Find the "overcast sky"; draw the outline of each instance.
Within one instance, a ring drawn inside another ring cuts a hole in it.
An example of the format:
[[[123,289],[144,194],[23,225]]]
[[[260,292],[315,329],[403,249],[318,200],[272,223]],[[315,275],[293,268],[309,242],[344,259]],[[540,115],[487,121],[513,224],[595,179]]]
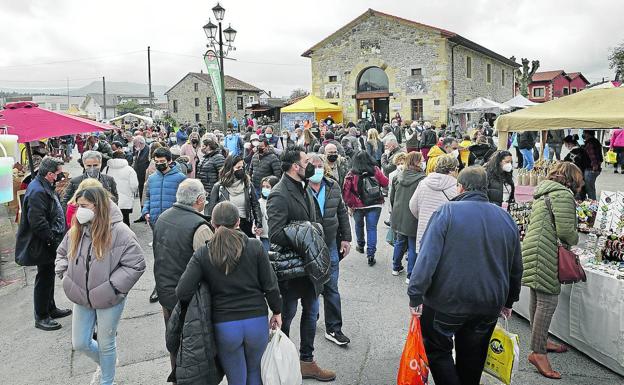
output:
[[[237,49],[231,56],[238,61],[225,61],[226,73],[281,96],[296,88],[310,89],[311,78],[309,59],[299,56],[307,49],[370,8],[455,32],[507,57],[540,59],[540,71],[562,69],[569,72],[580,71],[592,82],[614,76],[608,65],[607,56],[610,48],[624,41],[621,18],[624,8],[623,0],[438,0],[432,1],[400,0],[354,1],[320,0],[306,1],[284,0],[226,0],[221,3],[226,10],[225,21],[238,31],[235,43]],[[65,87],[65,78],[70,77],[70,87],[79,87],[104,76],[110,81],[147,82],[146,46],[152,46],[152,84],[171,86],[189,72],[204,69],[201,57],[205,49],[206,38],[201,28],[212,15],[213,2],[204,0],[118,0],[96,1],[60,0],[0,0],[2,26],[0,34],[0,87],[19,87],[38,88]]]

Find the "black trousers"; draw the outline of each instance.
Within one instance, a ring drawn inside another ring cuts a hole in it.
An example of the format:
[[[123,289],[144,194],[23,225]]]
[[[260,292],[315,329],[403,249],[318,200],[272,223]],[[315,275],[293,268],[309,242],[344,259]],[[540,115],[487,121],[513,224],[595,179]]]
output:
[[[123,223],[124,223],[128,226],[130,226],[130,214],[132,213],[133,209],[121,209],[122,214],[123,218]]]
[[[239,227],[241,231],[251,238],[256,238],[256,236],[254,232],[253,231],[253,224],[245,218],[240,218],[240,222]]]
[[[479,385],[486,358],[490,339],[496,325],[498,316],[472,315],[459,315],[437,312],[431,308],[424,305],[421,320],[421,325],[425,349],[429,362],[431,373],[436,384],[453,385]],[[454,363],[452,355],[453,338],[455,336],[455,344],[456,358]]]
[[[55,264],[51,264],[37,265],[37,274],[35,279],[34,292],[34,304],[35,320],[41,320],[49,317],[52,310],[56,308],[54,297],[55,271],[54,273]]]

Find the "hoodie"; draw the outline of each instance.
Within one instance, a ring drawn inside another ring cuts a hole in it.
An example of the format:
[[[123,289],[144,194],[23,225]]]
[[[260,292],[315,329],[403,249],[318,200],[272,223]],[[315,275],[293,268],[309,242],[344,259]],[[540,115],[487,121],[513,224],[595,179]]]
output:
[[[501,208],[489,203],[487,196],[484,192],[470,191],[457,196],[453,201],[443,205],[432,215],[430,223],[422,239],[422,246],[411,275],[408,291],[410,306],[415,307],[423,303],[436,311],[449,314],[497,316],[503,307],[511,308],[519,298],[522,274],[522,256],[517,225],[508,213]],[[466,220],[470,220],[470,226],[466,225]]]
[[[419,250],[421,240],[432,214],[436,210],[442,205],[452,199],[457,195],[457,179],[451,175],[441,174],[433,172],[420,182],[409,202],[409,209],[418,222],[418,228],[416,236],[416,249]]]
[[[488,144],[484,143],[480,143],[470,146],[469,149],[470,153],[468,159],[468,166],[477,165],[484,166],[495,151],[497,150]]]
[[[132,209],[134,206],[134,198],[135,194],[138,190],[138,180],[136,172],[128,163],[127,159],[111,159],[107,161],[107,166],[103,171],[104,174],[113,178],[117,186],[117,191],[119,196],[118,201],[118,205],[120,209]]]
[[[436,165],[437,165],[438,157],[446,154],[444,150],[438,146],[432,146],[428,154],[428,158],[427,162],[426,171],[427,175],[433,172],[434,172]]]

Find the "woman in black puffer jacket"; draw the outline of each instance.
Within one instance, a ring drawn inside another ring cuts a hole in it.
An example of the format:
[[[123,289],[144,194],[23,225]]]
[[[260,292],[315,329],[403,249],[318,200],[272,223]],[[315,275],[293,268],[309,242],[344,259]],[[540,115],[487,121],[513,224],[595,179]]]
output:
[[[511,153],[504,150],[494,152],[485,167],[486,169],[488,181],[488,197],[491,203],[501,206],[503,202],[511,203],[515,201],[514,193],[515,189],[515,185],[513,179],[513,162]]]
[[[204,139],[202,151],[204,153],[204,157],[197,170],[197,177],[202,183],[206,192],[207,199],[209,199],[213,186],[219,181],[219,173],[224,163],[225,159],[221,152],[219,145],[215,141],[208,139]]]

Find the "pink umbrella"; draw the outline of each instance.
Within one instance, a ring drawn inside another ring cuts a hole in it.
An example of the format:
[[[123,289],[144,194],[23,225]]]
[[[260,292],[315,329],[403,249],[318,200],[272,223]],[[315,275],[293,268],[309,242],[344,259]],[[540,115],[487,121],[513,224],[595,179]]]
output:
[[[6,128],[7,133],[17,135],[19,143],[25,143],[47,138],[56,137],[73,134],[84,133],[114,129],[116,127],[109,125],[100,123],[87,119],[39,108],[37,103],[29,102],[17,102],[15,103],[9,103],[4,106],[4,110],[0,110],[0,128]]]

